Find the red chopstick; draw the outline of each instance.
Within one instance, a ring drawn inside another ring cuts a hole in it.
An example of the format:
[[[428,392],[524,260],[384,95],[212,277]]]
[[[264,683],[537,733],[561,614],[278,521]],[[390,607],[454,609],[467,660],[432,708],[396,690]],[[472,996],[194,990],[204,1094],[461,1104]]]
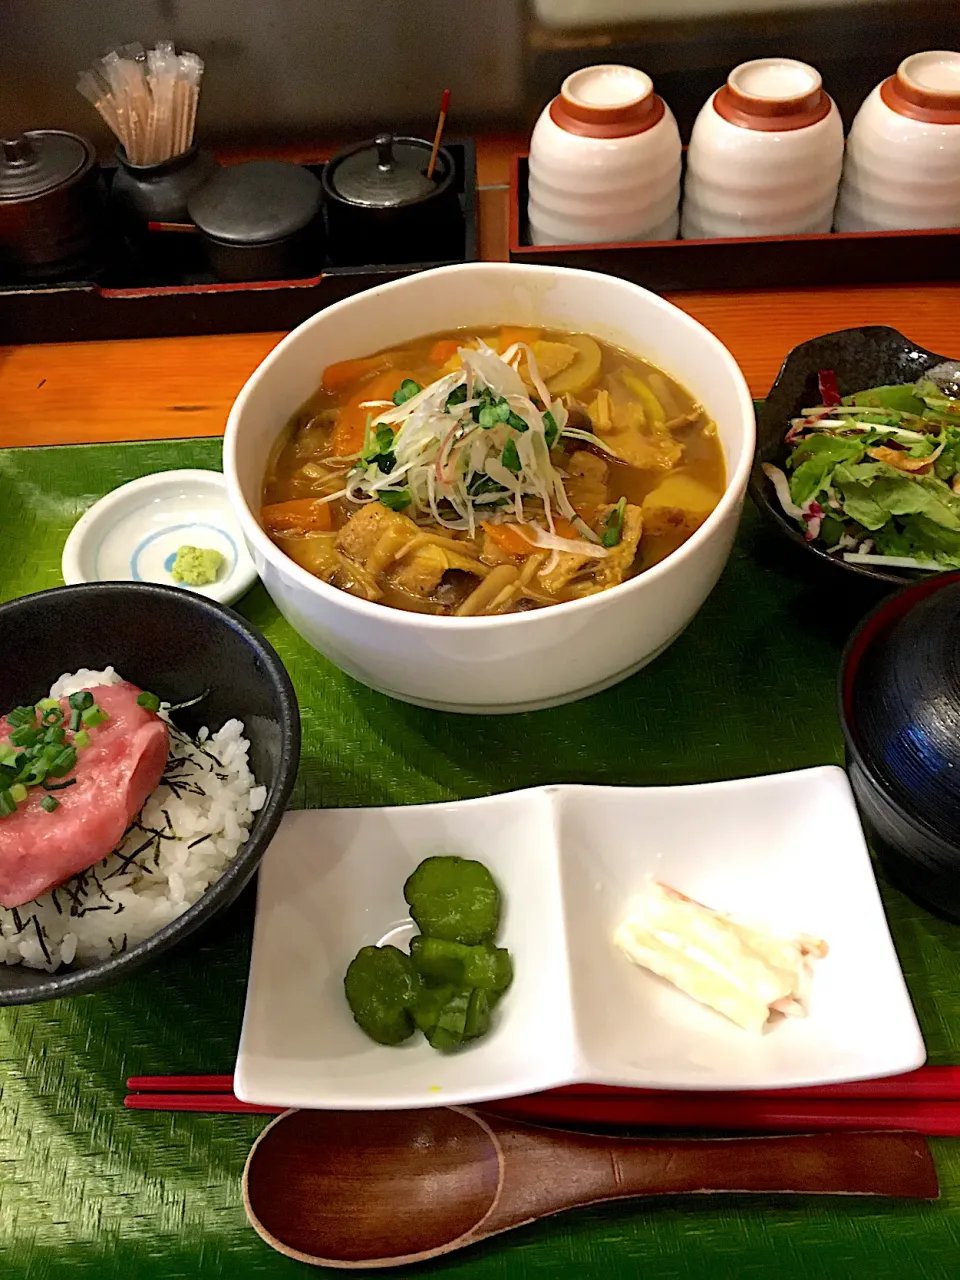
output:
[[[912,1072],[883,1078],[793,1089],[710,1093],[695,1091],[667,1091],[587,1084],[564,1086],[512,1102],[546,1099],[568,1105],[572,1099],[583,1098],[610,1106],[617,1102],[664,1100],[714,1097],[732,1100],[758,1098],[782,1100],[791,1103],[796,1100],[865,1099],[960,1101],[960,1066],[926,1066]],[[185,1075],[181,1076],[133,1076],[126,1081],[131,1092],[172,1094],[194,1093],[232,1094],[234,1077],[227,1075]]]
[[[599,1099],[569,1098],[561,1109],[547,1096],[488,1103],[478,1109],[535,1124],[575,1123],[606,1126],[633,1126],[649,1128],[776,1132],[806,1132],[842,1129],[908,1129],[928,1136],[960,1137],[960,1106],[955,1102],[920,1100],[798,1100],[791,1104],[733,1095],[690,1095],[680,1098],[670,1094],[669,1100],[650,1098],[611,1103]],[[125,1107],[138,1110],[274,1115],[286,1110],[282,1107],[243,1103],[231,1094],[143,1093],[126,1096]]]
[[[232,1093],[234,1086],[233,1075],[170,1075],[168,1076],[134,1076],[127,1079],[126,1084],[131,1091],[139,1092],[188,1093]]]
[[[905,1075],[802,1089],[750,1092],[665,1092],[596,1085],[576,1085],[486,1104],[483,1109],[533,1123],[573,1123],[661,1128],[772,1131],[810,1131],[836,1129],[910,1129],[928,1136],[960,1137],[960,1067],[925,1067]],[[132,1076],[126,1083],[133,1092],[124,1101],[129,1109],[274,1115],[285,1108],[245,1103],[234,1097],[232,1076]]]
[[[233,1094],[201,1093],[137,1093],[128,1095],[124,1100],[125,1108],[142,1110],[275,1115],[282,1113],[287,1108],[246,1103],[236,1098]]]
[[[670,1095],[669,1100],[652,1098],[618,1101],[584,1098],[567,1098],[560,1115],[554,1099],[535,1097],[484,1104],[483,1109],[531,1123],[571,1123],[658,1128],[777,1132],[847,1129],[907,1129],[929,1136],[960,1137],[960,1103],[953,1101],[869,1099],[802,1099],[780,1102],[741,1095],[688,1095]]]

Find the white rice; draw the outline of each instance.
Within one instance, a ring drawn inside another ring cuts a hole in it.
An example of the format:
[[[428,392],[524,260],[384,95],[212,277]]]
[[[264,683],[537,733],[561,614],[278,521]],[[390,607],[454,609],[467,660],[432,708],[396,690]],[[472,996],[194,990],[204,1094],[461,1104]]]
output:
[[[61,964],[82,966],[112,957],[149,937],[187,910],[222,873],[247,838],[254,815],[266,801],[266,787],[258,786],[248,764],[249,743],[243,736],[243,723],[233,718],[212,736],[205,727],[194,742],[171,725],[171,749],[163,779],[128,830],[119,848],[92,868],[32,902],[14,909],[0,908],[0,961],[54,972]],[[123,680],[110,666],[104,671],[83,670],[61,677],[51,688],[50,697],[62,698],[83,689]]]

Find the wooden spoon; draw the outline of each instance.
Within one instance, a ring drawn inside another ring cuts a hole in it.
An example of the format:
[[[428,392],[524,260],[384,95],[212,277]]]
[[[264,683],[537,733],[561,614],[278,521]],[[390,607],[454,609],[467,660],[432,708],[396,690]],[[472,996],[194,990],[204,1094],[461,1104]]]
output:
[[[409,1111],[377,1112],[287,1111],[265,1128],[250,1152],[243,1175],[244,1204],[250,1221],[262,1238],[281,1253],[311,1264],[338,1268],[385,1267],[421,1261],[477,1242],[507,1229],[580,1205],[635,1196],[722,1192],[881,1195],[935,1200],[939,1193],[936,1173],[926,1141],[917,1134],[893,1131],[845,1132],[735,1139],[641,1140],[545,1129],[457,1107]]]

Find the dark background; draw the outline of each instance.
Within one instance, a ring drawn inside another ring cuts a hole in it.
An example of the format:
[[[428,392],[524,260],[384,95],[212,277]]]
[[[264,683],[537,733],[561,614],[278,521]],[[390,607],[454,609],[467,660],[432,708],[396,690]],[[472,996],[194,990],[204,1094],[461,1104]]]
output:
[[[869,90],[908,54],[927,48],[960,48],[960,4],[941,0],[820,0],[769,0],[770,12],[759,12],[753,0],[699,0],[700,15],[671,21],[667,0],[615,0],[630,22],[592,27],[547,26],[549,0],[0,0],[0,127],[5,134],[28,128],[59,127],[86,133],[108,149],[111,139],[91,106],[75,90],[77,73],[110,48],[133,39],[148,44],[164,36],[201,55],[207,64],[200,110],[201,136],[215,144],[254,145],[266,142],[315,142],[368,134],[381,126],[430,132],[442,88],[453,88],[453,132],[510,127],[527,130],[568,71],[593,62],[626,61],[648,70],[687,134],[698,109],[736,62],[777,53],[807,60],[819,68],[847,123]]]

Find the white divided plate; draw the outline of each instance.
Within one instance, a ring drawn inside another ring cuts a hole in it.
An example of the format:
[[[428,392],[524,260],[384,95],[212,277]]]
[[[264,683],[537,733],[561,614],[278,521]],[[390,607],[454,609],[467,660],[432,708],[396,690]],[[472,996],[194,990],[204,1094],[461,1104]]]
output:
[[[305,1108],[395,1109],[490,1100],[577,1082],[669,1089],[758,1089],[820,1084],[906,1072],[924,1063],[924,1046],[888,930],[849,784],[841,768],[827,767],[736,781],[670,788],[549,787],[459,803],[359,810],[289,812],[261,865],[251,970],[235,1080],[236,1094],[247,1102]],[[401,1047],[378,1047],[355,1026],[343,993],[343,973],[360,946],[389,941],[403,947],[413,931],[402,894],[403,882],[423,857],[452,852],[484,861],[501,886],[505,908],[499,941],[512,951],[516,976],[487,1037],[455,1055],[440,1055],[418,1035]],[[831,952],[815,965],[809,1017],[774,1021],[762,1036],[752,1036],[626,960],[611,941],[632,897],[653,876],[718,909],[827,939]]]
[[[67,585],[89,582],[131,580],[181,586],[224,604],[233,603],[252,586],[258,576],[228,502],[224,477],[220,472],[190,469],[160,472],[126,483],[94,504],[79,520],[67,538],[62,555],[62,574]],[[171,568],[178,549],[185,544],[219,551],[225,558],[216,582],[195,588],[173,581]]]

